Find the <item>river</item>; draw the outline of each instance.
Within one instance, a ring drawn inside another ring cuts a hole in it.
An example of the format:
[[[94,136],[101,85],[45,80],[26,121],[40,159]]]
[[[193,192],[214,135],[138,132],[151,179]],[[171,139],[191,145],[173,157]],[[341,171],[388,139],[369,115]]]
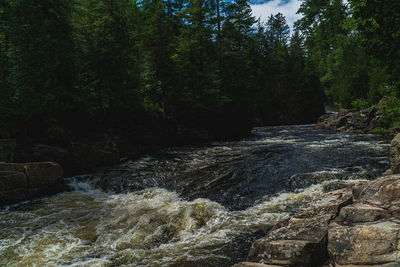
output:
[[[379,136],[314,130],[311,125],[254,128],[250,137],[237,142],[217,142],[203,145],[172,148],[101,170],[96,173],[67,178],[71,191],[40,199],[0,208],[0,266],[227,266],[245,259],[252,242],[263,235],[272,225],[288,217],[321,193],[345,186],[356,181],[375,179],[388,167],[389,140]]]

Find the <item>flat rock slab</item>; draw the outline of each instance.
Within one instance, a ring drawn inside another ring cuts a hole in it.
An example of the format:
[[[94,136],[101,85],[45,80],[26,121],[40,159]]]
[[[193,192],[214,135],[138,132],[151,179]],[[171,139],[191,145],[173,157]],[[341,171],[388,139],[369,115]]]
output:
[[[267,264],[294,265],[314,266],[326,260],[327,256],[326,246],[328,229],[328,223],[332,216],[328,214],[312,218],[291,218],[284,227],[272,230],[267,236],[256,241],[251,248],[248,257],[250,261],[259,262],[263,262]]]
[[[61,180],[63,176],[63,169],[59,164],[51,162],[41,162],[37,163],[28,163],[24,164],[25,172],[29,179],[29,187],[40,187],[44,185],[48,185],[55,184]]]
[[[323,214],[328,214],[332,216],[335,216],[343,206],[351,204],[353,200],[353,196],[351,188],[345,188],[323,194],[318,197],[318,199],[308,204],[308,205],[293,217],[298,218],[308,218],[317,216]]]
[[[278,265],[273,265],[263,264],[251,262],[240,262],[242,263],[235,264],[230,267],[282,267]]]
[[[6,191],[15,189],[20,188],[24,188],[28,187],[28,179],[24,173],[22,172],[21,172],[0,171],[0,191]]]
[[[12,203],[59,192],[65,189],[65,186],[63,178],[63,169],[59,164],[51,162],[36,162],[34,163],[0,163],[0,205]]]
[[[380,206],[384,208],[388,209],[392,212],[396,212],[400,211],[400,175],[391,175],[389,176],[385,176],[363,185],[357,188],[357,192],[353,192],[355,195],[355,200],[359,202],[367,203],[371,204],[375,206]]]
[[[340,210],[340,217],[345,221],[353,223],[372,222],[376,221],[380,219],[389,217],[390,215],[385,209],[367,204],[360,203],[357,203],[344,207]]]
[[[337,226],[329,229],[328,238],[328,249],[331,256],[337,265],[379,265],[396,262],[399,260],[399,242],[400,224],[389,221],[379,221],[372,223],[368,223],[352,226]]]

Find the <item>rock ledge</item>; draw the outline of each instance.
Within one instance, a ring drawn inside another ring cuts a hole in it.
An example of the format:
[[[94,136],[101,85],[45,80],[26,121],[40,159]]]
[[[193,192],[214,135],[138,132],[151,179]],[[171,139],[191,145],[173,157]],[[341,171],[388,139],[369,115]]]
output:
[[[0,162],[0,205],[13,203],[59,192],[65,190],[65,186],[63,178],[63,169],[59,164],[51,162],[19,163],[4,163]]]

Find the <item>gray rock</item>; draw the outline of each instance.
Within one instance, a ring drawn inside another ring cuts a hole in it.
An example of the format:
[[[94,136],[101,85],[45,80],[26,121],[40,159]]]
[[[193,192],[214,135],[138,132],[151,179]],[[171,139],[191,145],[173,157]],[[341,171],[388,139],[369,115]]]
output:
[[[59,164],[51,162],[39,162],[37,163],[28,163],[24,164],[25,171],[29,179],[29,187],[35,188],[36,187],[47,186],[59,183],[62,179],[63,175],[63,169]]]
[[[399,261],[399,241],[400,225],[396,223],[388,221],[378,221],[380,222],[369,223],[352,226],[338,226],[329,228],[328,241],[328,250],[335,263],[341,265],[378,265]]]
[[[63,169],[59,164],[51,162],[38,162],[34,163],[28,163],[24,164],[14,163],[0,163],[0,205],[7,204],[42,196],[56,193],[65,189],[64,179],[62,179],[63,175]]]
[[[340,217],[345,221],[353,223],[372,222],[376,221],[380,219],[389,217],[390,215],[387,211],[379,207],[369,205],[367,204],[357,203],[342,208],[340,211]]]
[[[397,134],[391,142],[390,155],[390,163],[392,174],[399,174],[400,172],[400,134]]]
[[[24,173],[20,172],[4,171],[0,171],[0,191],[4,191],[17,189],[22,188],[27,188],[28,186],[28,179]]]
[[[261,262],[268,264],[292,265],[315,266],[325,261],[327,257],[326,247],[328,223],[332,217],[329,213],[311,218],[293,218],[288,221],[286,225],[281,228],[271,230],[265,237],[256,241],[251,248],[248,257],[250,261]]]
[[[278,265],[273,265],[263,264],[251,262],[240,262],[242,263],[235,264],[230,267],[281,267]]]

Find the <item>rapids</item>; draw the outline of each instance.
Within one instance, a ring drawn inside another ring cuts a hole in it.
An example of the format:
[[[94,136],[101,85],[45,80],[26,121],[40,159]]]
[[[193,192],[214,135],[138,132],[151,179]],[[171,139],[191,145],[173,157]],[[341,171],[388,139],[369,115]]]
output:
[[[235,142],[218,142],[197,146],[166,149],[143,158],[107,168],[93,174],[67,178],[71,191],[40,199],[0,208],[0,266],[227,266],[245,259],[251,243],[274,224],[284,219],[323,192],[339,188],[356,181],[374,179],[389,167],[388,160],[389,140],[373,135],[343,133],[315,130],[309,124],[303,126],[256,127],[249,138]]]

